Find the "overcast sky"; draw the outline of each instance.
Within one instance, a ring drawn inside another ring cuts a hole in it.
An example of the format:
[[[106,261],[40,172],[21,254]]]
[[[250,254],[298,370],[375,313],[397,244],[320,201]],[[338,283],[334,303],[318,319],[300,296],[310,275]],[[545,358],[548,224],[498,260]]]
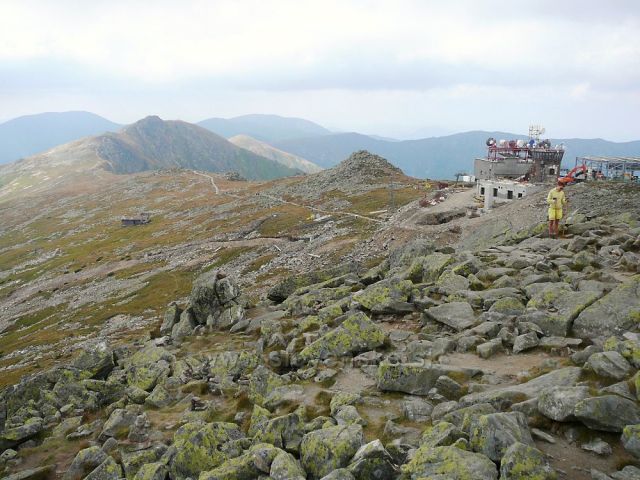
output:
[[[0,0],[0,120],[43,111],[87,110],[124,124],[153,113],[167,119],[197,121],[214,116],[227,117],[251,113],[269,113],[306,118],[336,129],[403,137],[469,130],[502,130],[525,133],[530,123],[542,123],[551,137],[601,137],[614,140],[640,139],[640,0],[522,1],[480,1],[248,0],[108,0]]]

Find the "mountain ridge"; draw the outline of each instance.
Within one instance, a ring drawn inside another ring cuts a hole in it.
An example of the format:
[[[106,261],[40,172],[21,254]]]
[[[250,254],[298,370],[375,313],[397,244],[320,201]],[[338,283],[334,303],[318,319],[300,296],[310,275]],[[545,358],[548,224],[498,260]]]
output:
[[[87,136],[96,135],[119,129],[123,126],[90,112],[82,111],[69,111],[67,112],[47,112],[19,117],[0,123],[0,165],[40,153],[52,148]]]

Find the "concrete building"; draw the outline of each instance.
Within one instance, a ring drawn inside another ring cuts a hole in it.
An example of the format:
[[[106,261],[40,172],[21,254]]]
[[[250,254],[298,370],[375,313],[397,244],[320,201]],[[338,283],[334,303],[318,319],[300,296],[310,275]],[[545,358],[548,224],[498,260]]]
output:
[[[477,180],[477,194],[485,198],[485,208],[488,209],[495,203],[509,201],[523,197],[538,189],[534,184],[516,182],[511,180],[501,179],[503,180]]]

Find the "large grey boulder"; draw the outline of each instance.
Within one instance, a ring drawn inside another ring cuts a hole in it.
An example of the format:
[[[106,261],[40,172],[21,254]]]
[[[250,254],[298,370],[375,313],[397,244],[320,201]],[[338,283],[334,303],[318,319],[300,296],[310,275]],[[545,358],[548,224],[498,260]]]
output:
[[[562,422],[575,420],[574,414],[575,406],[583,400],[589,397],[589,388],[585,386],[581,387],[561,387],[555,386],[542,390],[537,400],[537,407],[539,412],[543,415],[554,420]]]
[[[640,275],[636,275],[620,285],[592,305],[585,309],[576,319],[573,324],[573,334],[580,338],[594,339],[600,337],[608,337],[612,335],[619,334],[636,327],[640,321]]]
[[[362,312],[351,313],[337,328],[330,331],[302,350],[299,355],[300,362],[305,363],[311,360],[350,355],[375,349],[383,344],[385,340],[385,333],[378,325],[373,322]]]
[[[458,331],[473,327],[481,322],[475,315],[471,306],[466,302],[452,302],[430,308],[424,311],[424,319],[442,323]]]
[[[24,422],[24,424],[10,428],[8,428],[0,434],[0,450],[3,450],[14,447],[34,437],[44,430],[44,422],[42,418],[37,417],[33,417]]]
[[[197,278],[193,285],[189,301],[196,320],[199,324],[222,328],[227,328],[243,318],[243,308],[240,304],[239,299],[241,292],[237,284],[231,279],[219,271],[212,271],[204,274]]]
[[[614,395],[606,395],[604,396],[588,398],[580,402],[575,406],[574,413],[575,417],[590,428],[598,430],[614,432],[621,432],[626,425],[634,425],[640,423],[640,409],[636,402]]]
[[[233,442],[244,437],[236,424],[219,422],[204,424],[197,422],[185,424],[175,432],[174,439],[175,455],[171,458],[170,467],[172,478],[180,480],[188,477],[195,478],[202,472],[218,467],[231,457],[227,449]]]
[[[539,345],[539,339],[537,333],[532,331],[525,334],[520,335],[515,338],[513,348],[513,353],[516,354],[529,349],[534,348]]]
[[[508,448],[513,444],[517,442],[532,446],[534,443],[527,422],[526,416],[521,412],[509,412],[505,413],[496,413],[478,416],[471,419],[469,441],[471,448],[476,451],[485,455],[495,462],[500,461]]]
[[[625,449],[635,456],[636,458],[640,458],[640,424],[636,425],[630,425],[624,427],[622,436],[621,441]]]
[[[460,449],[455,446],[442,446],[433,448],[425,445],[419,448],[412,457],[411,461],[401,467],[402,474],[401,479],[406,480],[428,479],[441,480],[467,480],[472,479],[497,480],[498,474],[496,466],[489,458],[484,455]]]
[[[392,277],[370,285],[365,289],[353,296],[352,306],[356,308],[361,308],[369,311],[373,313],[396,313],[411,312],[414,306],[408,303],[409,296],[414,286],[412,282],[408,280],[404,280],[396,277]]]
[[[454,262],[452,255],[436,252],[423,257],[419,257],[414,260],[406,274],[407,278],[416,283],[425,282],[436,282],[447,266]]]
[[[430,389],[434,387],[439,377],[443,375],[449,375],[454,376],[458,379],[468,380],[481,372],[477,369],[463,368],[437,364],[411,363],[403,363],[395,364],[384,362],[378,366],[376,378],[378,389],[386,391],[396,391],[403,392],[415,395],[426,395]]]
[[[520,442],[515,442],[507,448],[500,463],[500,480],[557,480],[557,474],[549,464],[548,460],[542,452],[533,446],[524,444]]]
[[[63,480],[79,480],[83,478],[106,460],[108,456],[99,446],[92,446],[79,451],[74,458],[71,464],[63,476]]]
[[[163,317],[163,321],[160,328],[160,335],[170,335],[172,331],[173,326],[179,321],[182,310],[174,301],[169,306],[165,312]]]
[[[604,351],[591,355],[585,365],[585,367],[591,370],[601,377],[610,378],[617,380],[622,380],[630,375],[632,371],[632,367],[622,355],[616,351]]]
[[[362,446],[353,457],[348,467],[348,469],[353,475],[356,480],[367,480],[371,479],[390,480],[395,479],[397,467],[393,464],[393,459],[389,453],[378,439]]]
[[[568,367],[559,369],[540,376],[529,381],[518,385],[511,385],[486,391],[469,394],[460,399],[460,403],[464,406],[480,403],[490,403],[500,409],[508,408],[511,404],[520,402],[524,399],[528,399],[537,398],[542,390],[548,387],[555,386],[572,386],[576,384],[583,370],[578,367]]]
[[[289,453],[283,451],[278,453],[271,464],[270,473],[270,477],[274,480],[305,480],[306,476],[299,462]]]
[[[73,364],[74,367],[86,373],[90,379],[105,379],[115,366],[113,355],[113,350],[108,346],[106,342],[98,342],[90,347],[83,349],[81,353],[76,359]]]
[[[364,443],[363,431],[361,425],[351,424],[352,425],[330,427],[310,432],[303,437],[300,449],[301,462],[310,479],[320,479],[334,470],[346,467],[352,458]]]
[[[532,320],[540,326],[545,335],[568,336],[573,322],[583,310],[597,300],[601,296],[596,292],[575,292],[566,284],[551,284],[535,295],[529,301],[527,305],[528,309],[541,311],[544,315],[533,316]]]

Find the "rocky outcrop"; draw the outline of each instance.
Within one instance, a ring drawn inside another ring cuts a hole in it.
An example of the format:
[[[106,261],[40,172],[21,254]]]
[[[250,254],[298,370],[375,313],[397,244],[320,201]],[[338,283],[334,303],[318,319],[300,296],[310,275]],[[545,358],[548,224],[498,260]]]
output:
[[[608,337],[614,334],[619,334],[636,327],[640,321],[640,275],[636,275],[617,287],[585,310],[575,319],[573,326],[573,334],[578,337],[591,339]]]
[[[235,282],[220,271],[213,271],[200,276],[194,283],[189,302],[197,323],[215,328],[228,328],[244,318],[244,308],[239,299],[241,291]]]

